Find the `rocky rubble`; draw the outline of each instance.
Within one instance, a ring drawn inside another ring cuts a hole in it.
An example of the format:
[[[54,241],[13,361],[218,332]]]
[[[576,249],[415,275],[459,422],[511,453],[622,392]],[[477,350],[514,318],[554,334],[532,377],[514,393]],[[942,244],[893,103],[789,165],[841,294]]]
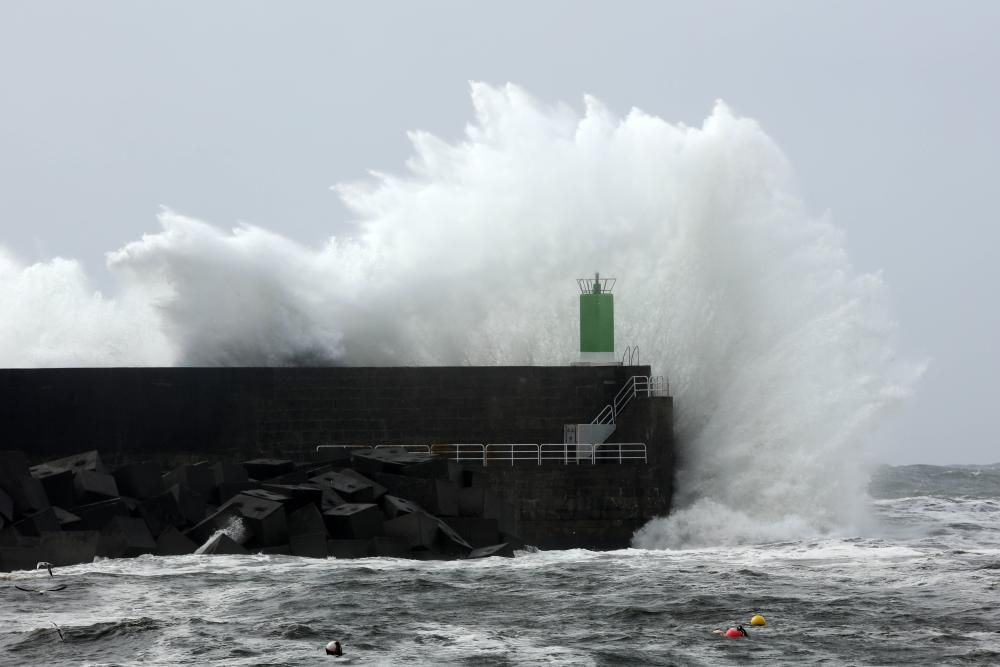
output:
[[[514,536],[501,533],[497,517],[484,515],[483,489],[463,486],[468,477],[444,459],[399,448],[330,450],[325,461],[298,462],[280,459],[187,464],[165,471],[153,462],[130,463],[109,471],[96,449],[31,467],[22,451],[0,451],[0,571],[33,569],[38,562],[66,565],[93,561],[97,557],[119,558],[152,555],[267,553],[317,558],[353,558],[379,556],[421,559],[440,559],[509,556],[522,543]]]

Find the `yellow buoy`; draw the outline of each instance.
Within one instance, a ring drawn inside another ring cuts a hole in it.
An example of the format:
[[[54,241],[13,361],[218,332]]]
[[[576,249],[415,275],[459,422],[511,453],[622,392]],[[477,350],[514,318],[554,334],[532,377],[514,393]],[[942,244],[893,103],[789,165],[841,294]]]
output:
[[[766,624],[764,617],[758,614],[753,616],[750,621],[750,624],[754,626],[762,626]]]

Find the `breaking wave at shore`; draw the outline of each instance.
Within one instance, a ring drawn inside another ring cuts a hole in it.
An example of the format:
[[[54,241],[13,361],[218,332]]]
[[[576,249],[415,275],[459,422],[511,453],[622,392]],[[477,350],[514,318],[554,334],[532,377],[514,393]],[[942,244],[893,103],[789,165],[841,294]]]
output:
[[[857,272],[847,257],[843,233],[828,219],[811,215],[799,199],[789,161],[757,123],[718,103],[699,128],[670,123],[636,109],[621,118],[589,96],[583,110],[540,103],[519,88],[472,84],[475,118],[460,141],[450,142],[423,132],[412,132],[413,154],[403,175],[373,174],[368,181],[336,186],[354,218],[354,235],[309,248],[269,230],[246,226],[227,231],[167,209],[158,216],[161,229],[108,254],[108,265],[121,284],[115,296],[96,293],[76,261],[59,259],[27,266],[0,254],[0,308],[10,316],[0,332],[0,366],[348,364],[352,365],[563,364],[574,359],[577,335],[573,279],[597,271],[618,278],[617,340],[641,347],[643,361],[670,378],[676,402],[676,431],[682,447],[675,514],[640,531],[635,544],[651,548],[751,542],[813,532],[823,535],[857,523],[865,475],[858,468],[861,450],[882,416],[907,395],[923,368],[896,361],[893,322],[882,276]]]

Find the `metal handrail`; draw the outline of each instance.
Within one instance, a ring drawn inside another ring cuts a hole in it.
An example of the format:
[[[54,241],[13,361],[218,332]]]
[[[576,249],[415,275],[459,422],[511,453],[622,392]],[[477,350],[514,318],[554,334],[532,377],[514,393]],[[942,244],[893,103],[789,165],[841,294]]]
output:
[[[593,420],[591,424],[615,424],[620,413],[631,401],[635,397],[639,395],[648,396],[669,396],[669,384],[664,376],[631,376],[617,393],[611,403],[605,406]]]
[[[315,451],[318,452],[325,449],[332,449],[336,448],[345,449],[373,449],[377,447],[372,445],[339,444],[329,444],[325,445],[317,445]]]
[[[487,465],[490,460],[501,461],[509,461],[512,467],[515,461],[536,461],[540,466],[539,449],[538,444],[524,443],[504,443],[500,444],[486,444],[485,449],[484,460],[483,465]]]
[[[434,453],[446,456],[449,460],[460,461],[478,462],[485,467],[492,463],[509,463],[512,467],[517,462],[533,462],[537,465],[547,462],[560,462],[565,465],[585,463],[611,462],[642,461],[648,463],[646,443],[516,443],[466,444],[437,444],[433,448]]]
[[[648,463],[647,452],[645,443],[601,443],[594,446],[592,457],[592,464],[601,461],[617,461],[620,465],[623,461],[630,460],[641,460]]]

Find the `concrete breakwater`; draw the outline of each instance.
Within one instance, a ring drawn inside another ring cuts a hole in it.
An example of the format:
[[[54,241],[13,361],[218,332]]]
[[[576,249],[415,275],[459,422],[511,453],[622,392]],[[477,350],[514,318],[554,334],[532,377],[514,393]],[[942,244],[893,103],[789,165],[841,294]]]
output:
[[[642,394],[618,412],[615,430],[602,452],[613,456],[587,461],[574,444],[567,446],[565,459],[458,460],[434,443],[551,443],[516,446],[560,449],[565,424],[587,424],[636,376],[648,375],[649,367],[78,369],[0,370],[0,451],[0,478],[0,569],[23,569],[44,560],[60,565],[107,557],[203,552],[264,552],[305,556],[447,558],[509,553],[515,547],[612,549],[627,547],[636,528],[669,511],[674,468],[671,397]],[[642,457],[614,459],[615,443],[641,443]],[[385,442],[379,448],[347,446],[358,443]],[[338,445],[317,451],[318,442]]]
[[[404,447],[364,448],[335,447],[321,451],[311,462],[281,459],[185,464],[165,472],[154,462],[128,463],[110,471],[96,450],[31,466],[21,451],[0,451],[0,570],[32,569],[38,562],[66,565],[91,561],[96,557],[132,557],[146,555],[269,553],[321,558],[389,557],[435,559],[509,556],[522,546],[614,548],[626,546],[631,533],[668,499],[650,477],[654,469],[644,464],[500,465],[482,467],[448,460],[446,456],[408,451]]]

